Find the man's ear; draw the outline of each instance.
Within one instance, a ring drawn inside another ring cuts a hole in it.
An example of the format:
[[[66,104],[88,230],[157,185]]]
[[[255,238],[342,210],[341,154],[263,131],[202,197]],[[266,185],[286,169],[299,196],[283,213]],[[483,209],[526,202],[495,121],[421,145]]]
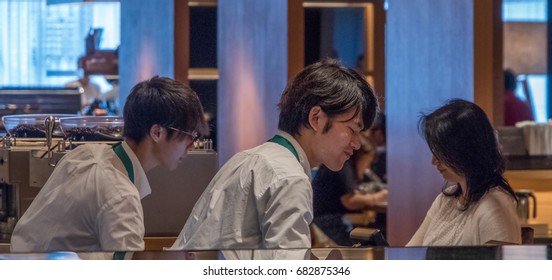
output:
[[[320,130],[321,131],[323,123],[322,119],[323,117],[323,112],[320,106],[315,106],[310,109],[308,117],[308,122],[312,129],[316,132]]]
[[[153,141],[156,143],[160,140],[162,133],[162,127],[157,124],[155,124],[150,127],[149,134]]]

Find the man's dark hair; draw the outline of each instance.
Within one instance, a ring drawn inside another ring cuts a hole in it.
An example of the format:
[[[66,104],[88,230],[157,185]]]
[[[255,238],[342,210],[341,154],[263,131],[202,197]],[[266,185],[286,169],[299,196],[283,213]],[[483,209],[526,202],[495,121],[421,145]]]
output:
[[[126,101],[123,111],[125,125],[124,130],[124,137],[132,140],[138,143],[147,136],[151,127],[156,124],[162,127],[169,128],[169,127],[188,132],[197,131],[201,134],[206,134],[208,131],[203,115],[203,109],[197,94],[190,88],[181,82],[170,78],[156,76],[148,80],[140,82],[133,87]],[[172,138],[174,134],[179,132],[172,129],[167,129],[168,137]],[[184,137],[187,135],[182,133],[179,137]]]
[[[336,116],[347,112],[352,109],[356,109],[356,115],[361,112],[365,129],[370,127],[378,110],[377,99],[370,85],[355,71],[344,66],[335,59],[324,59],[305,68],[290,81],[283,93],[279,103],[280,114],[278,128],[292,135],[299,135],[300,126],[310,128],[308,118],[310,110],[315,106],[319,106],[331,119]],[[331,120],[324,129],[325,133],[331,126]]]
[[[505,70],[504,71],[504,86],[505,90],[513,91],[516,89],[517,85],[517,81],[516,76],[512,70],[508,69],[507,69]]]
[[[380,111],[381,112],[378,112],[372,125],[371,130],[374,131],[381,130],[384,136],[385,134],[386,136],[386,117],[384,113]]]

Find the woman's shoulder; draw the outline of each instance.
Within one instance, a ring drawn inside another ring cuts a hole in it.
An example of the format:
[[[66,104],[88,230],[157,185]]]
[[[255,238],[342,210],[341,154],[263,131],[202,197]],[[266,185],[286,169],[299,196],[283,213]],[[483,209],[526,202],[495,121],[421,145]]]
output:
[[[504,189],[498,186],[497,186],[490,189],[489,190],[481,199],[479,204],[483,205],[492,206],[496,206],[513,205],[515,202],[515,198],[508,192]]]
[[[494,186],[496,187],[491,188],[484,197],[493,198],[508,198],[512,200],[514,199],[512,195],[506,190],[499,186]]]

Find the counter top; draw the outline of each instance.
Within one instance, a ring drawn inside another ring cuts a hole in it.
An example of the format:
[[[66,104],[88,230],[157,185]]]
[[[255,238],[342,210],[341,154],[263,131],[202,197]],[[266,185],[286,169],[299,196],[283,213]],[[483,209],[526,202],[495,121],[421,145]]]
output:
[[[0,242],[0,254],[5,254],[10,252],[10,245],[11,244],[7,243]]]

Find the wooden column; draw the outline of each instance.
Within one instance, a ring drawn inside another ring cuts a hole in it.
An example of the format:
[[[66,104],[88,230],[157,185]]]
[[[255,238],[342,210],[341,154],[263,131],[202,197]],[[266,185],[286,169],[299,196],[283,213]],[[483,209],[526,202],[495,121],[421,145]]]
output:
[[[188,4],[189,0],[174,0],[174,24],[173,22],[174,30],[174,51],[173,49],[174,57],[174,78],[188,84],[189,65],[190,57],[190,10]]]
[[[417,125],[420,113],[429,112],[444,104],[449,98],[460,98],[478,102],[492,118],[496,108],[493,98],[497,87],[495,78],[498,73],[502,73],[494,54],[502,45],[500,39],[493,40],[497,15],[496,5],[501,1],[491,0],[468,0],[464,1],[450,0],[389,0],[389,6],[387,15],[386,86],[388,165],[388,181],[390,190],[388,216],[388,238],[391,246],[403,246],[408,242],[421,223],[429,207],[444,185],[443,178],[431,163],[431,154],[426,144],[418,132]]]
[[[474,102],[482,107],[491,121],[495,126],[503,125],[504,121],[504,111],[503,98],[504,94],[503,67],[503,38],[502,9],[502,0],[486,0],[484,1],[473,1],[474,5],[474,90]]]
[[[546,96],[548,101],[547,108],[546,108],[548,112],[547,117],[552,119],[552,0],[547,0],[547,13],[548,17],[547,22],[547,48],[546,46],[547,54],[547,75]]]
[[[385,36],[386,16],[386,12],[384,8],[384,0],[373,0],[374,10],[374,50],[374,89],[379,99],[379,103],[382,111],[385,111],[385,100],[386,102],[385,87]]]
[[[256,146],[268,140],[277,130],[278,115],[277,104],[289,77],[299,71],[303,66],[303,24],[302,1],[294,0],[235,0],[231,1],[218,1],[218,67],[219,71],[218,90],[218,141],[219,163],[223,164],[237,152]]]
[[[305,58],[305,47],[304,43],[305,31],[305,22],[304,15],[303,0],[287,0],[288,11],[287,20],[287,30],[288,34],[287,39],[288,68],[287,75],[288,79],[293,77],[303,69]]]

